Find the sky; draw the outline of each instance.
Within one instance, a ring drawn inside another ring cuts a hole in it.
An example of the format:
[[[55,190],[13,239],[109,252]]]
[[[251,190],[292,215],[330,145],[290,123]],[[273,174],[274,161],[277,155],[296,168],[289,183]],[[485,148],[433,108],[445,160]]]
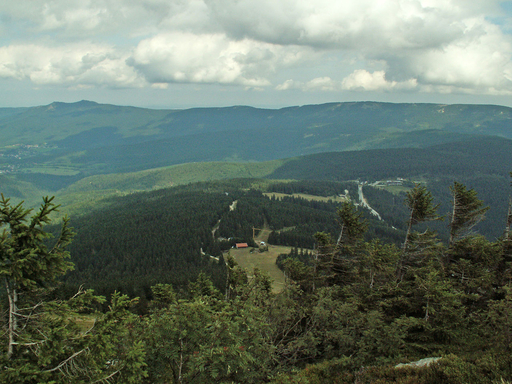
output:
[[[0,107],[22,107],[49,104],[54,101],[73,102],[85,99],[105,103],[153,108],[179,108],[240,105],[272,108],[329,102],[364,101],[498,104],[512,107],[512,1],[476,0],[52,0],[3,1],[0,7]]]

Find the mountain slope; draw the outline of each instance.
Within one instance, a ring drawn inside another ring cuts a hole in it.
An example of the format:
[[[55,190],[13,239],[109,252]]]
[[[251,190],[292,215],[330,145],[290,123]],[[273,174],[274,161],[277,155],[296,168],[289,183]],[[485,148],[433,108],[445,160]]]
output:
[[[56,174],[57,170],[77,173],[84,177],[91,174],[134,171],[195,161],[263,161],[323,152],[400,147],[424,147],[434,144],[464,140],[475,135],[495,135],[512,139],[512,110],[506,107],[470,105],[404,104],[364,102],[354,103],[336,103],[285,108],[277,110],[260,109],[248,107],[202,108],[183,110],[156,110],[106,105],[83,101],[71,104],[57,103],[39,107],[14,109],[0,109],[0,134],[4,148],[0,148],[0,168],[11,164],[17,172],[45,173]]]

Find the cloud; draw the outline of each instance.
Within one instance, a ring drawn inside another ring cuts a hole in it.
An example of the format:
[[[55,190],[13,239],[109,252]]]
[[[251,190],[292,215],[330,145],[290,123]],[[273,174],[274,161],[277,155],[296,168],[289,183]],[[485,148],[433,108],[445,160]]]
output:
[[[344,1],[320,0],[313,1],[297,0],[58,0],[39,2],[21,0],[0,5],[0,13],[4,26],[0,33],[0,77],[29,80],[36,84],[62,84],[66,86],[154,87],[163,89],[171,83],[230,84],[252,89],[296,90],[322,92],[362,91],[385,92],[417,91],[422,92],[504,94],[512,93],[512,37],[491,20],[504,14],[498,0],[351,0]]]
[[[472,1],[473,6],[461,1],[393,0],[386,1],[374,0],[342,1],[320,0],[309,2],[298,0],[259,0],[205,0],[214,17],[228,34],[236,39],[247,38],[279,44],[293,44],[327,48],[366,50],[407,49],[430,46],[438,46],[462,35],[464,31],[458,21],[471,16],[481,15],[482,11],[496,9],[496,2]]]
[[[91,44],[73,44],[54,47],[29,44],[22,44],[5,47],[0,47],[0,77],[22,80],[28,78],[35,84],[40,85],[61,84],[69,86],[93,85],[119,87],[138,87],[143,85],[143,81],[132,68],[126,65],[123,55],[115,52],[111,47]]]
[[[337,81],[327,77],[315,78],[307,82],[302,82],[294,81],[290,79],[277,86],[275,90],[283,91],[293,89],[299,89],[303,91],[340,91],[344,90],[349,91],[382,91],[405,90],[411,90],[417,88],[417,82],[414,78],[401,82],[386,80],[386,76],[385,71],[375,71],[371,73],[363,69],[355,70],[355,71],[341,81]]]
[[[161,23],[174,14],[182,15],[184,6],[183,1],[151,0],[98,0],[92,1],[70,0],[37,1],[25,0],[19,0],[1,6],[2,13],[8,15],[10,20],[17,21],[17,25],[24,25],[28,33],[53,32],[67,37],[90,36],[101,36],[107,33],[120,33],[131,35],[136,35],[157,31]],[[199,0],[191,0],[192,4]],[[190,9],[187,4],[186,9]]]
[[[408,71],[416,74],[419,82],[423,84],[435,86],[450,86],[458,90],[473,89],[477,92],[487,92],[493,90],[512,91],[511,75],[512,71],[512,46],[509,39],[505,38],[499,29],[482,20],[471,20],[467,26],[467,32],[463,38],[454,41],[439,49],[426,50],[405,60],[408,66]]]
[[[294,81],[290,79],[279,85],[275,87],[276,90],[281,91],[288,90],[299,89],[303,91],[339,91],[341,88],[341,83],[333,80],[329,77],[322,77],[320,78],[315,78],[307,82]]]
[[[141,41],[136,48],[128,63],[138,70],[150,83],[166,83],[179,82],[204,83],[237,84],[254,87],[268,86],[271,82],[266,78],[279,68],[300,61],[303,55],[293,47],[282,47],[267,43],[263,43],[247,39],[234,41],[221,34],[166,33]]]
[[[496,26],[481,18],[463,20],[464,34],[459,38],[437,47],[428,47],[405,53],[401,52],[382,56],[386,63],[386,77],[392,80],[401,81],[412,78],[416,79],[418,85],[417,89],[423,92],[493,94],[508,94],[512,92],[511,76],[512,72],[512,40]]]
[[[404,90],[411,90],[417,87],[417,83],[416,79],[411,79],[401,82],[386,80],[386,76],[385,71],[376,71],[371,73],[363,69],[358,69],[342,80],[341,87],[343,90],[368,91],[381,91]]]

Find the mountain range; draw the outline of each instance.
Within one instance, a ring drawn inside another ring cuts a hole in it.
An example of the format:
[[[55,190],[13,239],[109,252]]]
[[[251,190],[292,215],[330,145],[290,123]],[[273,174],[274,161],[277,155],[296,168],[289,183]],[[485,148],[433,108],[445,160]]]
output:
[[[220,108],[198,108],[182,110],[157,110],[100,104],[88,100],[75,103],[55,102],[49,105],[25,108],[0,108],[0,179],[3,192],[16,198],[30,200],[42,194],[58,194],[69,188],[75,192],[107,189],[93,186],[100,180],[110,188],[126,190],[143,190],[173,185],[177,183],[221,178],[246,177],[305,178],[320,176],[317,169],[324,162],[338,162],[328,167],[337,175],[323,174],[322,179],[364,178],[372,174],[383,177],[400,176],[406,174],[395,167],[408,168],[407,174],[423,174],[417,167],[419,161],[429,166],[437,165],[439,173],[446,174],[454,164],[466,163],[466,172],[496,173],[493,167],[501,168],[500,174],[510,167],[507,155],[512,137],[512,108],[484,105],[401,104],[369,102],[334,103],[291,107],[273,110],[239,106]],[[178,180],[161,179],[162,173],[181,174]],[[101,179],[85,179],[103,174]],[[115,186],[122,180],[123,187]]]

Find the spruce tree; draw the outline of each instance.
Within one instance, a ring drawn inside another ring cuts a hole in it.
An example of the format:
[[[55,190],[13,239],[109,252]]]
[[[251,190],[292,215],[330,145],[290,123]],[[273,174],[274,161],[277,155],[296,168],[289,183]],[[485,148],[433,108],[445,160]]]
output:
[[[336,243],[333,243],[330,237],[323,233],[318,233],[314,235],[318,245],[317,269],[323,270],[324,276],[327,280],[329,284],[345,284],[349,282],[351,278],[351,270],[361,253],[364,249],[363,238],[368,226],[362,215],[350,201],[345,201],[341,205],[337,212],[340,231]]]
[[[103,302],[105,298],[92,295],[92,291],[80,288],[76,294],[67,300],[49,300],[48,296],[56,279],[74,266],[68,261],[69,253],[65,250],[74,235],[65,217],[59,235],[53,245],[49,246],[51,235],[45,231],[45,225],[50,223],[50,215],[58,210],[51,198],[44,198],[40,209],[30,217],[31,210],[23,208],[23,204],[11,205],[10,200],[0,195],[0,274],[3,278],[8,304],[7,315],[2,328],[6,329],[6,336],[0,347],[0,382],[13,384],[22,383],[73,383],[80,384],[100,382],[119,383],[140,383],[145,374],[143,343],[131,332],[137,319],[127,310],[135,302],[122,295],[114,294],[109,311],[105,314],[94,311],[94,307]]]
[[[483,219],[489,207],[484,207],[483,202],[477,198],[477,194],[475,190],[471,189],[468,190],[465,185],[455,182],[450,188],[452,199],[452,211],[450,217],[450,222],[449,226],[450,232],[449,245],[452,246],[454,242],[468,235],[474,226]]]
[[[434,205],[433,202],[434,199],[429,191],[423,186],[416,184],[412,190],[408,191],[406,195],[405,204],[409,211],[409,217],[407,223],[407,230],[405,239],[402,248],[402,252],[397,267],[396,273],[398,280],[402,279],[405,269],[413,260],[425,255],[425,250],[433,247],[436,243],[435,234],[427,229],[424,233],[413,232],[413,226],[425,222],[443,219],[437,215],[437,210],[440,204]]]
[[[72,264],[68,260],[69,254],[65,249],[74,235],[69,227],[67,218],[64,219],[59,238],[53,247],[49,249],[44,241],[51,236],[43,230],[44,225],[50,223],[50,215],[59,208],[53,204],[53,198],[45,197],[39,211],[30,218],[28,218],[32,210],[25,209],[22,203],[15,205],[11,205],[10,200],[2,194],[0,202],[0,227],[3,231],[0,236],[0,274],[3,278],[9,304],[8,317],[8,335],[7,358],[11,358],[15,352],[15,347],[18,343],[17,339],[19,334],[18,328],[24,316],[20,313],[19,302],[20,296],[46,284],[54,282],[56,278],[72,268]]]

